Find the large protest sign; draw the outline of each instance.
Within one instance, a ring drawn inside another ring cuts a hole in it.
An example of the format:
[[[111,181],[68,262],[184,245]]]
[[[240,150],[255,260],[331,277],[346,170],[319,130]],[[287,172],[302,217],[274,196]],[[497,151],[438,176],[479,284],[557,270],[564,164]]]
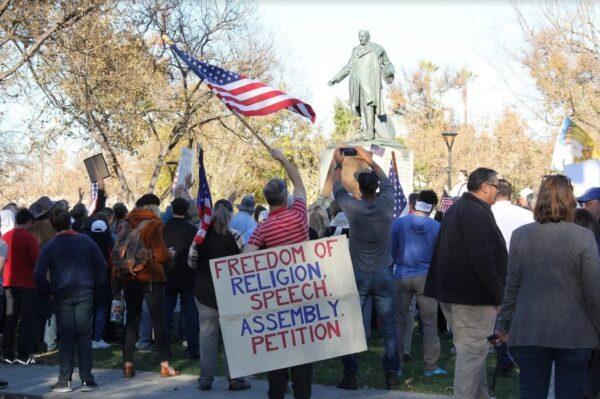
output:
[[[346,237],[338,236],[211,260],[210,265],[219,309],[220,321],[230,372],[232,378],[326,359],[367,350],[360,304]]]

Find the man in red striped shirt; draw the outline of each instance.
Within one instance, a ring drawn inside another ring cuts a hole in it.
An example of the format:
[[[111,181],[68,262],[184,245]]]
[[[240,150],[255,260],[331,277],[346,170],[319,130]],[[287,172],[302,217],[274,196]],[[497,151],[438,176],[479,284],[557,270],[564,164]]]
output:
[[[262,190],[269,206],[270,211],[267,219],[257,227],[249,239],[243,252],[250,252],[262,249],[298,243],[308,240],[308,220],[305,188],[297,168],[278,150],[274,148],[271,152],[272,157],[281,163],[293,185],[293,194],[294,200],[292,206],[288,208],[287,203],[288,192],[286,182],[278,178],[271,179]],[[292,367],[291,372],[295,399],[309,399],[311,395],[312,373],[312,363]],[[268,395],[269,399],[284,399],[287,382],[287,369],[268,371],[269,390]]]

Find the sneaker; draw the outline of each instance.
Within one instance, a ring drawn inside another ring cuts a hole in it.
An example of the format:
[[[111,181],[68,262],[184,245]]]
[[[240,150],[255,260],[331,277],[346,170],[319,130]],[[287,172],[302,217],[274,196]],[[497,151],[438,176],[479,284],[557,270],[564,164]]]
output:
[[[105,349],[111,347],[111,345],[103,340],[101,339],[102,340],[94,341],[92,343],[92,349]]]
[[[386,373],[385,378],[385,380],[386,388],[390,390],[395,389],[397,389],[399,385],[399,381],[397,376],[396,373],[392,372],[390,373]]]
[[[82,386],[80,390],[82,392],[89,392],[97,389],[99,387],[98,386],[93,379],[89,381],[84,381],[82,382]]]
[[[58,382],[51,386],[51,391],[59,393],[68,393],[73,391],[73,389],[71,385],[71,381],[58,381]]]
[[[354,374],[350,374],[345,376],[336,384],[337,388],[348,390],[357,390],[358,388],[357,384],[356,375]]]
[[[237,391],[249,389],[251,388],[251,384],[248,382],[243,378],[234,378],[229,381],[229,390],[232,391]]]
[[[34,357],[30,357],[26,360],[16,359],[15,363],[20,365],[27,366],[31,365],[36,364],[36,361]]]
[[[425,371],[423,376],[430,377],[442,375],[446,375],[449,373],[443,369],[438,367],[437,369],[433,370]]]
[[[0,389],[3,389],[8,387],[8,383],[5,381],[0,381]]]

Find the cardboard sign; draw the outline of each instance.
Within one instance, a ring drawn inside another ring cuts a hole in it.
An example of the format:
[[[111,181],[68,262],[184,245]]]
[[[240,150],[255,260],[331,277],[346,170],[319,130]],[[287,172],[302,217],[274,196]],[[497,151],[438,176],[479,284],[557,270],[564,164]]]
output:
[[[173,183],[173,191],[179,186],[185,186],[186,180],[186,176],[189,174],[193,174],[192,170],[194,161],[194,150],[187,148],[182,148],[181,152],[181,156],[178,165]]]
[[[106,162],[102,154],[100,153],[83,160],[89,177],[92,183],[98,182],[99,180],[108,178],[110,175]]]
[[[231,378],[308,363],[363,351],[367,349],[359,297],[357,290],[346,236],[338,236],[211,260],[210,265],[219,310],[220,322]]]

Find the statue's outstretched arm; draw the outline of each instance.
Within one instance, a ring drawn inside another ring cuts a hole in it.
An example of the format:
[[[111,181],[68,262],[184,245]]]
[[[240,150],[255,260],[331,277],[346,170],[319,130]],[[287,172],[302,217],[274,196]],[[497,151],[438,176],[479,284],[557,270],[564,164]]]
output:
[[[334,78],[331,79],[328,83],[330,86],[337,83],[341,82],[344,78],[350,74],[352,61],[352,57],[351,57],[347,64],[336,74]]]

